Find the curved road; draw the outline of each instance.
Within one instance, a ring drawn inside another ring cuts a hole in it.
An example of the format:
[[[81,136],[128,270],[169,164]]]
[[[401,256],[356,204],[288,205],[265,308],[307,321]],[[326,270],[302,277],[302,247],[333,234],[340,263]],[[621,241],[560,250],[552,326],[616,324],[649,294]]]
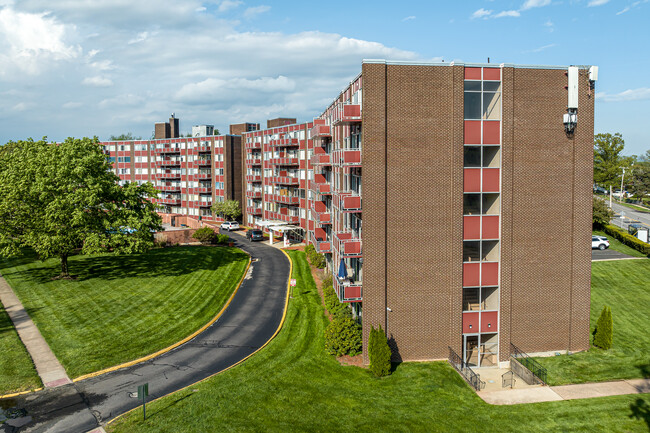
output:
[[[251,354],[271,338],[280,324],[284,312],[289,274],[289,263],[283,252],[262,242],[250,244],[242,235],[230,234],[238,247],[251,254],[253,260],[249,272],[230,305],[219,319],[205,331],[192,340],[167,353],[148,361],[110,373],[64,386],[20,397],[16,405],[25,409],[34,420],[17,431],[22,432],[76,432],[83,433],[98,427],[107,421],[142,404],[137,399],[129,396],[136,391],[139,384],[149,383],[149,400],[171,393],[221,371]],[[11,431],[8,426],[2,425],[0,431]]]

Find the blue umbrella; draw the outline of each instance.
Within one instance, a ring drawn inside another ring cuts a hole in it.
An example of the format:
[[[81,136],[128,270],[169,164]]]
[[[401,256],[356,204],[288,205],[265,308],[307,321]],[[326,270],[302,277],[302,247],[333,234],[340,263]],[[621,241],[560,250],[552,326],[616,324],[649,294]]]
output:
[[[347,269],[343,257],[340,262],[339,270],[337,275],[339,279],[345,279],[347,276]]]

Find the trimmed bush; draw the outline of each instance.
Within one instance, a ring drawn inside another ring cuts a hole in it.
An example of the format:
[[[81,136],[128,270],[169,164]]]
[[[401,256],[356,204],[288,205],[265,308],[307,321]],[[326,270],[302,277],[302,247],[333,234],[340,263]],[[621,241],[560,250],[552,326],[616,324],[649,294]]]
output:
[[[362,333],[361,326],[351,317],[340,316],[335,318],[327,327],[325,331],[325,347],[327,352],[331,355],[341,356],[346,355],[354,356],[362,352]]]
[[[337,317],[341,316],[346,317],[351,317],[351,313],[350,309],[347,304],[340,302],[336,293],[333,287],[331,275],[327,277],[327,278],[323,280],[322,287],[324,298],[325,306],[332,317]]]
[[[606,350],[612,348],[613,334],[613,321],[610,307],[604,306],[595,328],[594,331],[594,338],[593,345]]]
[[[324,254],[317,253],[314,246],[310,244],[305,247],[305,252],[307,256],[308,261],[315,267],[321,269],[325,268],[326,264],[326,260]]]
[[[647,244],[623,230],[613,225],[605,225],[603,229],[604,232],[618,240],[624,244],[646,255],[650,255],[650,244]]]
[[[230,238],[229,235],[225,234],[217,234],[216,239],[216,243],[221,244],[227,244],[230,242]]]
[[[203,244],[210,244],[216,239],[217,235],[214,230],[209,227],[202,227],[204,228],[197,229],[192,236],[192,238],[197,240]]]
[[[391,371],[391,351],[385,334],[380,325],[378,329],[375,329],[371,324],[371,328],[369,337],[368,350],[370,365],[369,367],[371,372],[377,377],[381,377],[389,375]]]

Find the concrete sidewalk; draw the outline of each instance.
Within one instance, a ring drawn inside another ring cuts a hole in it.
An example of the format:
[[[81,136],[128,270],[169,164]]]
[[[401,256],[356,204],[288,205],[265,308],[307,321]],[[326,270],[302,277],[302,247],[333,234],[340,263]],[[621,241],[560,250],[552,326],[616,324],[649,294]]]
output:
[[[589,398],[633,394],[650,393],[650,379],[632,379],[628,380],[556,386],[542,386],[520,389],[492,391],[481,391],[477,393],[483,400],[490,404],[497,405],[506,405],[521,404]]]
[[[36,326],[27,313],[22,304],[4,278],[0,274],[0,301],[3,305],[14,325],[22,341],[30,355],[35,365],[37,371],[45,387],[49,388],[71,383],[72,382]]]

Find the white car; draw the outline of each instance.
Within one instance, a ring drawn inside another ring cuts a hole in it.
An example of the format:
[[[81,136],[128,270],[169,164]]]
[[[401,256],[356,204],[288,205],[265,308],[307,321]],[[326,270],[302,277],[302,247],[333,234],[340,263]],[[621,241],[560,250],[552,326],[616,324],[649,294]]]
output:
[[[604,250],[609,247],[609,242],[607,238],[603,236],[593,236],[592,234],[592,249],[596,249]]]
[[[231,222],[225,222],[220,225],[221,229],[228,230],[228,231],[237,230],[240,228],[238,222],[234,221],[229,221]]]

